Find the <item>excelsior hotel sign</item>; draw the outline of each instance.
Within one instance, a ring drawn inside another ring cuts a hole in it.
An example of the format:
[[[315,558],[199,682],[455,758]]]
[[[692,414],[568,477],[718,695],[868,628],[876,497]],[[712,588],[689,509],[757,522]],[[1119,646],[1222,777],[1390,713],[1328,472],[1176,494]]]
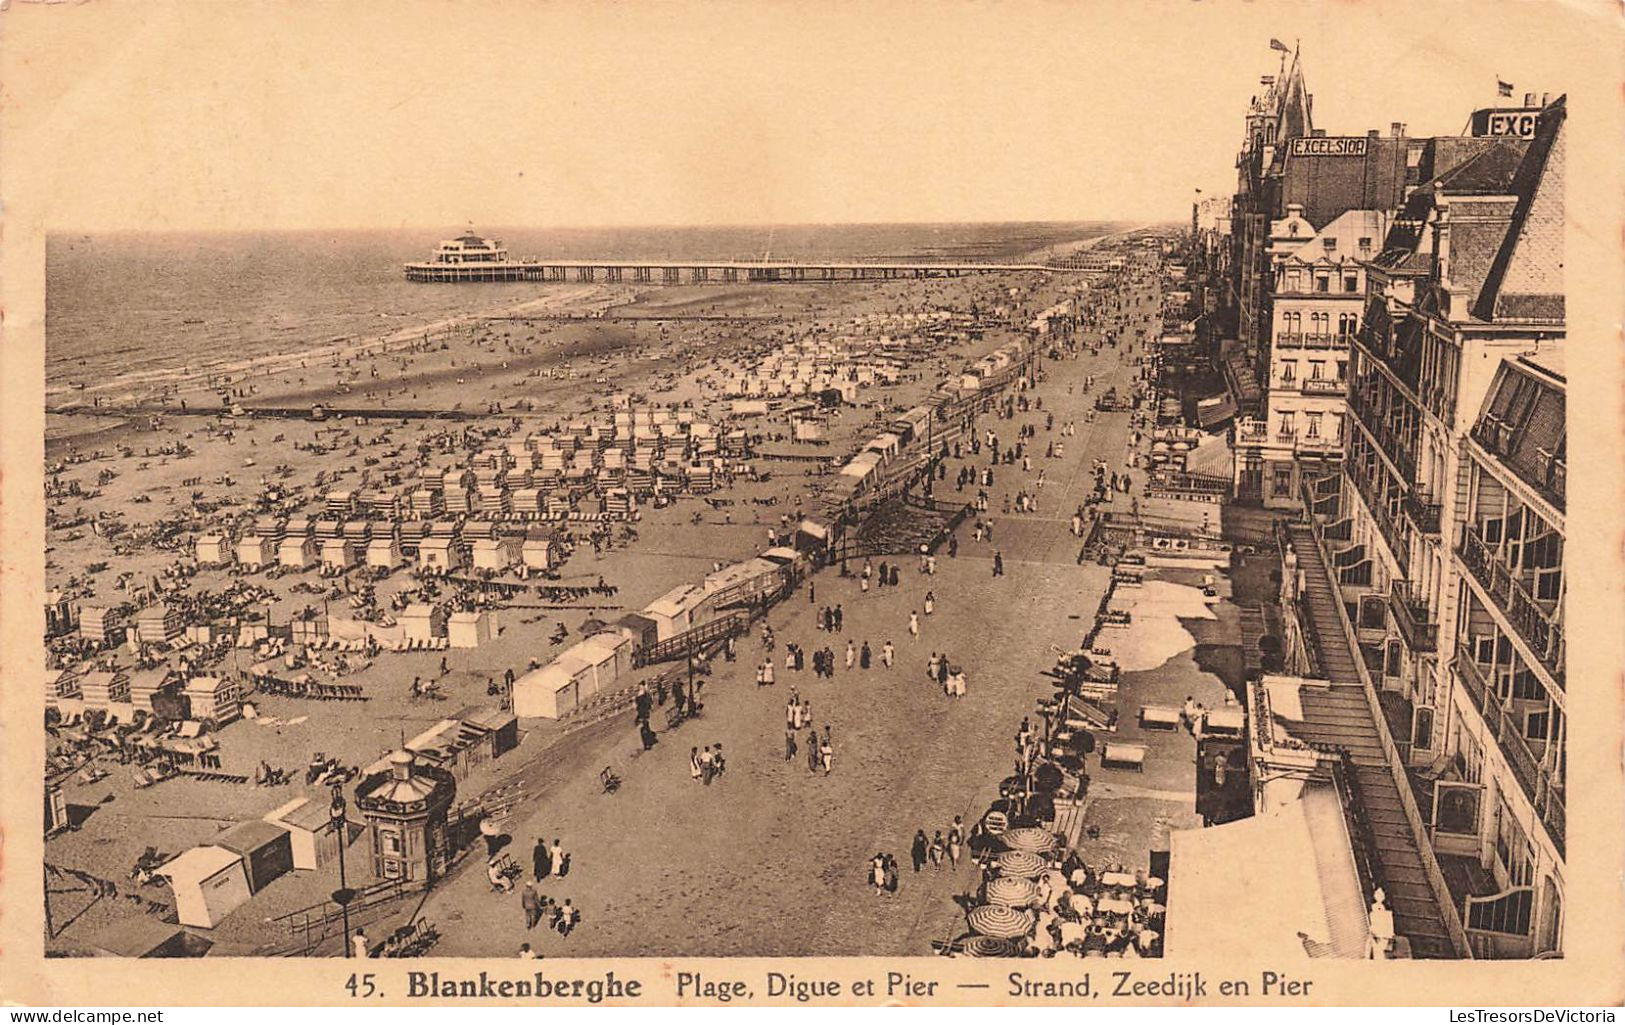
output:
[[[1361,157],[1366,154],[1368,138],[1363,137],[1299,137],[1291,140],[1289,151],[1290,156],[1318,156]]]

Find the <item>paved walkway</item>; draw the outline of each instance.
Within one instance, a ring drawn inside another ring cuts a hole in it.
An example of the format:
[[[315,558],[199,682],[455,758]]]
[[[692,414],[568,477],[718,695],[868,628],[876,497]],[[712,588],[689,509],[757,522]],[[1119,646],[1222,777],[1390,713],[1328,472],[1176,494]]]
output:
[[[1049,470],[1037,516],[992,514],[1007,574],[991,577],[992,544],[972,542],[968,525],[961,529],[959,558],[939,554],[937,575],[927,577],[905,560],[901,586],[860,592],[857,580],[826,571],[816,576],[816,606],[801,591],[774,610],[776,687],[759,689],[752,683],[760,646],[754,636],[741,643],[737,663],[721,663],[703,693],[705,716],[664,734],[651,752],[640,752],[629,722],[614,724],[602,760],[557,769],[509,822],[516,856],[527,866],[534,839],[559,837],[572,857],[569,877],[546,881],[542,892],[582,908],[582,925],[567,939],[539,930],[527,937],[517,897],[492,894],[477,861],[431,892],[421,913],[444,934],[436,955],[501,955],[528,939],[546,955],[922,955],[962,924],[953,896],[975,885],[973,868],[910,870],[908,849],[915,829],[946,830],[955,814],[974,824],[1011,770],[1016,726],[1052,688],[1040,673],[1055,662],[1051,646],[1074,647],[1088,627],[1107,580],[1105,568],[1079,564],[1067,517],[1093,483],[1089,467],[1096,454],[1121,471],[1127,439],[1126,414],[1103,414],[1087,425],[1083,412],[1101,390],[1127,386],[1132,372],[1115,349],[1095,358],[1044,362],[1051,379],[1037,390],[1058,422],[1078,421],[1064,459],[1034,461]],[[835,772],[827,777],[808,773],[804,750],[791,762],[784,759],[784,707],[792,687],[811,703],[815,722],[832,727]],[[874,649],[874,669],[839,671],[833,681],[783,670],[784,643],[832,647],[841,663],[847,638]],[[943,650],[968,674],[968,696],[953,702],[925,677],[926,660]],[[879,850],[897,855],[904,876],[896,896],[874,897],[864,878],[868,859]],[[709,788],[689,779],[689,748],[720,742],[728,758],[728,773]],[[1008,421],[983,418],[1010,445],[1020,423],[1036,423],[1038,451],[1048,442],[1041,411]],[[817,606],[838,602],[844,606],[845,632],[831,637],[814,628]],[[917,641],[908,636],[907,619],[930,588],[938,600]],[[1015,466],[999,467],[992,502],[1029,484]],[[1133,798],[1164,802],[1189,796],[1160,778]],[[597,775],[605,760],[616,766],[625,783],[614,795],[601,794]],[[1095,392],[1068,397],[1066,384],[1096,373]],[[879,648],[890,639],[899,657],[891,671],[879,666]],[[937,497],[953,495],[954,463]]]

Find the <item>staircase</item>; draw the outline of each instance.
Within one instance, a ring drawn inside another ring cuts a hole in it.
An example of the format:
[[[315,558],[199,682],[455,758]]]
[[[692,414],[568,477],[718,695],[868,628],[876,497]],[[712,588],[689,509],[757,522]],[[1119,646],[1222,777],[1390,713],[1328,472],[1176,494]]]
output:
[[[1302,740],[1347,749],[1354,771],[1360,803],[1371,834],[1373,868],[1394,913],[1396,932],[1409,941],[1412,955],[1419,958],[1447,958],[1459,956],[1444,917],[1452,909],[1439,907],[1419,845],[1424,840],[1413,833],[1402,797],[1387,758],[1339,611],[1339,593],[1330,578],[1310,526],[1296,523],[1290,527],[1290,537],[1305,578],[1304,600],[1324,676],[1331,682],[1330,691],[1304,690],[1301,701],[1305,720],[1293,733]]]
[[[748,612],[736,611],[663,641],[637,649],[633,655],[634,666],[644,667],[685,658],[690,652],[699,653],[708,646],[743,633],[748,626],[750,618]]]

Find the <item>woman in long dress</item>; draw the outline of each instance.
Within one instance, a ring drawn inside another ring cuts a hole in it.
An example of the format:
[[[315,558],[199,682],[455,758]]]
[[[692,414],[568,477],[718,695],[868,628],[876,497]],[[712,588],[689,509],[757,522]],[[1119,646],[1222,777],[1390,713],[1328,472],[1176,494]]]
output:
[[[823,773],[827,777],[832,771],[833,749],[827,738],[821,742],[819,749],[819,755],[822,763]]]
[[[702,773],[701,761],[697,747],[692,747],[690,760],[691,768],[691,779],[698,781],[701,779]]]
[[[816,773],[819,769],[821,761],[819,737],[816,730],[810,730],[806,745],[808,760],[808,773]]]

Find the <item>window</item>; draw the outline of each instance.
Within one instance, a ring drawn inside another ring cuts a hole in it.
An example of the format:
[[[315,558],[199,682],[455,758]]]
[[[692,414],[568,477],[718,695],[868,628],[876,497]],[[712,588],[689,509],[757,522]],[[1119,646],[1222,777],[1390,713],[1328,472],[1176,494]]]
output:
[[[1496,855],[1506,873],[1509,885],[1515,887],[1530,886],[1532,879],[1532,853],[1528,843],[1513,817],[1504,797],[1498,799],[1497,830],[1495,847]]]
[[[1283,360],[1280,366],[1280,379],[1283,384],[1289,384],[1294,381],[1296,372],[1297,361],[1293,360]]]
[[[1325,362],[1318,360],[1309,360],[1310,374],[1310,379],[1318,381],[1324,379]]]
[[[1347,361],[1340,360],[1336,362],[1336,380],[1343,381],[1347,379]]]
[[[387,830],[380,830],[379,835],[382,849],[386,854],[399,855],[402,851],[400,834],[396,832]]]
[[[1319,438],[1322,418],[1323,414],[1318,412],[1310,412],[1306,414],[1307,432],[1307,437],[1312,438]]]
[[[1413,748],[1424,750],[1432,748],[1433,727],[1434,723],[1432,708],[1422,707],[1416,709],[1412,740]]]
[[[1343,281],[1344,283],[1344,291],[1347,293],[1354,293],[1358,291],[1358,278],[1357,274],[1345,273]]]
[[[1315,281],[1315,291],[1322,293],[1329,292],[1330,280],[1330,275],[1325,273],[1317,273]]]
[[[1363,251],[1371,248],[1373,241],[1372,237],[1360,237],[1358,240],[1358,248]]]
[[[1288,436],[1295,434],[1295,411],[1282,411],[1280,418],[1280,434]]]
[[[1328,253],[1337,249],[1337,239],[1334,237],[1328,237],[1322,240],[1324,248]]]
[[[1273,471],[1273,483],[1274,493],[1278,496],[1289,496],[1292,492],[1292,471],[1290,467],[1277,466]]]
[[[1435,785],[1434,824],[1439,832],[1462,836],[1477,836],[1483,788],[1476,783],[1466,784],[1441,780]]]
[[[1524,737],[1529,740],[1546,741],[1549,735],[1550,717],[1550,712],[1545,710],[1528,713],[1525,719]]]

